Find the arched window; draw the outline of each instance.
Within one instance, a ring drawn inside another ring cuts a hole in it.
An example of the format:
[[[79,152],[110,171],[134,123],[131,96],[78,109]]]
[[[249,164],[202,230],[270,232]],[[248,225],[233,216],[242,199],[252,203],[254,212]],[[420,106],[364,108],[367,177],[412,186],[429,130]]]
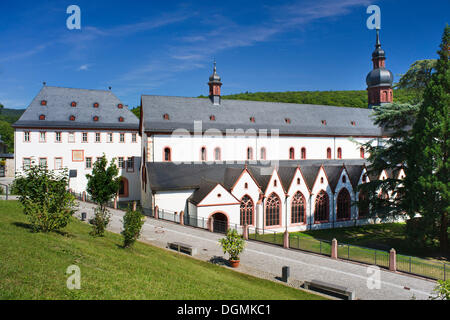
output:
[[[200,159],[201,161],[205,161],[207,160],[207,156],[206,147],[202,147],[200,153]]]
[[[240,223],[242,226],[247,225],[253,225],[254,207],[252,199],[247,195],[246,195],[241,199],[240,212]]]
[[[342,159],[342,149],[339,147],[337,150],[337,157],[338,159]]]
[[[320,191],[316,198],[315,203],[314,219],[316,223],[328,222],[329,220],[329,198],[327,193],[323,190],[321,191]]]
[[[306,148],[302,147],[304,148],[301,148],[301,159],[305,160],[306,158]]]
[[[124,177],[121,177],[119,188],[119,197],[125,197],[125,198],[129,196],[128,180]]]
[[[327,159],[331,159],[332,157],[331,148],[327,148]]]
[[[359,214],[359,218],[364,218],[368,216],[369,214],[369,204],[367,194],[361,191],[359,194],[358,200],[359,200],[358,208]]]
[[[260,151],[260,156],[261,160],[266,160],[266,148],[264,147],[262,147]]]
[[[291,204],[291,223],[305,223],[306,219],[306,203],[305,199],[303,195],[299,190],[293,197]]]
[[[171,149],[168,147],[164,148],[164,150],[163,161],[167,162],[171,161]]]
[[[266,226],[273,226],[280,225],[280,204],[281,202],[279,197],[274,193],[272,193],[268,198],[266,201],[266,213],[266,217],[265,221]]]
[[[365,158],[365,151],[363,147],[361,147],[360,150],[360,158],[363,159]]]
[[[248,147],[247,150],[247,160],[253,160],[253,149],[250,147]]]
[[[290,160],[294,160],[295,158],[295,150],[292,146],[289,150],[289,158]]]
[[[221,159],[221,149],[218,147],[216,147],[214,151],[214,155],[215,159],[213,160],[217,161],[220,161]]]
[[[338,195],[337,202],[337,220],[346,220],[350,219],[351,215],[351,200],[350,195],[347,189],[343,188],[339,193]]]

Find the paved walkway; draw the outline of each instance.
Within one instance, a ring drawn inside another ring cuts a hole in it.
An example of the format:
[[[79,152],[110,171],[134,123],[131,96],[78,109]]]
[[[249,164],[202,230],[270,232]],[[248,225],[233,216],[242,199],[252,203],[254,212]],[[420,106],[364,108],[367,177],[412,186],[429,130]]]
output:
[[[394,273],[381,269],[380,284],[380,289],[369,289],[367,283],[369,275],[367,266],[333,259],[322,256],[251,241],[249,241],[241,257],[241,266],[236,270],[272,280],[281,276],[281,270],[283,266],[289,266],[292,280],[291,285],[314,279],[324,281],[349,288],[355,291],[356,299],[371,300],[395,300],[399,299],[406,300],[413,298],[420,299],[427,299],[437,283],[433,281],[397,273]],[[147,218],[142,231],[141,240],[156,246],[165,248],[167,242],[177,241],[186,243],[196,247],[198,252],[196,258],[207,261],[214,259],[220,261],[224,256],[217,241],[224,235],[209,232],[205,230],[183,226],[165,221]],[[108,230],[119,233],[122,229],[122,219],[124,212],[117,210],[110,210],[113,214]],[[93,205],[88,203],[81,203],[76,216],[80,217],[81,213],[86,211],[88,218],[93,216]]]

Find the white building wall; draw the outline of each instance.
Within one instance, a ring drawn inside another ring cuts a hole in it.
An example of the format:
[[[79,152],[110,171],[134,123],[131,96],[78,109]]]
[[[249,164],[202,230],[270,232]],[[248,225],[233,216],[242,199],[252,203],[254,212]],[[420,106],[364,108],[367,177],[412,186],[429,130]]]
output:
[[[247,195],[252,199],[253,203],[254,210],[253,214],[254,216],[252,226],[255,226],[257,222],[257,211],[256,207],[258,203],[260,196],[261,192],[258,186],[247,170],[244,170],[238,181],[236,181],[235,185],[231,192],[239,201],[246,195]],[[239,222],[240,220],[240,212],[239,214]],[[247,185],[247,188],[244,187]]]
[[[155,200],[155,204],[160,210],[163,209],[163,210],[176,212],[178,213],[182,211],[187,212],[187,199],[192,195],[195,190],[182,190],[176,191],[163,191],[155,192],[154,196]]]
[[[136,142],[132,143],[132,132],[128,131],[112,131],[90,130],[77,131],[67,130],[56,130],[50,129],[34,130],[15,129],[15,162],[16,172],[22,172],[24,158],[32,158],[37,165],[40,158],[47,158],[47,167],[51,170],[55,169],[55,158],[62,158],[63,168],[67,168],[70,170],[77,170],[77,177],[70,179],[70,188],[76,192],[82,192],[86,190],[87,182],[85,175],[92,172],[92,169],[86,169],[86,157],[92,157],[92,166],[97,158],[105,154],[109,162],[114,158],[123,157],[125,161],[127,158],[134,157],[134,172],[126,169],[120,169],[119,175],[124,177],[128,180],[129,192],[129,196],[120,198],[121,201],[135,200],[140,200],[140,183],[139,176],[141,139],[136,131]],[[72,150],[79,150],[83,151],[83,161],[77,162],[72,159]],[[24,142],[24,131],[30,131],[30,142]],[[88,133],[88,143],[82,142],[82,132]],[[45,142],[40,142],[40,132],[46,132],[46,138]],[[69,142],[69,132],[74,132],[75,136],[75,142]],[[107,133],[113,132],[113,142],[107,142]],[[121,143],[119,140],[119,133],[125,133],[125,142]],[[100,132],[101,142],[95,142],[95,133]],[[61,132],[61,142],[56,142],[56,132]]]
[[[309,201],[310,197],[310,192],[305,181],[303,176],[301,173],[300,169],[297,169],[288,191],[288,225],[290,231],[302,231],[306,230],[310,211],[310,205]],[[302,193],[305,199],[306,218],[304,223],[300,223],[292,224],[292,208],[291,203],[292,205],[293,196],[299,191]],[[300,179],[300,184],[297,184],[297,179]]]

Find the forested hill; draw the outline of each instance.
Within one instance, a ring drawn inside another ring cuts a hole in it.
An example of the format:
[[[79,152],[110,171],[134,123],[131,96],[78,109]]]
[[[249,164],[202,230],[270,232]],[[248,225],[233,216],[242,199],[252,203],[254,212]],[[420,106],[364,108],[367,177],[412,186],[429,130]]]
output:
[[[251,93],[247,92],[243,93],[227,95],[222,96],[223,99],[246,100],[259,101],[293,103],[304,104],[327,105],[349,107],[367,108],[368,104],[367,91],[363,90],[353,91],[298,91],[276,92],[259,92]],[[411,101],[413,96],[411,93],[405,90],[394,90],[394,102],[406,103]],[[199,96],[203,98],[207,96]]]

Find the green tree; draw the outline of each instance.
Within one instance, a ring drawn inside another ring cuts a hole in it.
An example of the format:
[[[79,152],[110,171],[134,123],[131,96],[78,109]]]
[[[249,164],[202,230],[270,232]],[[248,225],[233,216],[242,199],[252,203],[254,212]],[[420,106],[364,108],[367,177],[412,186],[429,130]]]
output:
[[[123,235],[124,241],[123,247],[126,248],[131,247],[134,243],[140,236],[142,227],[144,223],[144,217],[140,211],[134,211],[129,208],[128,209],[124,216],[123,221],[123,231],[120,233]]]
[[[13,153],[14,151],[14,130],[8,122],[0,120],[0,133],[1,139],[7,146],[7,148],[8,152]]]
[[[93,227],[92,234],[96,236],[103,236],[110,219],[110,214],[106,204],[117,195],[119,188],[121,179],[119,176],[118,178],[119,170],[113,158],[109,165],[105,155],[104,155],[94,163],[92,174],[86,174],[87,181],[87,192],[92,198],[92,199],[98,206],[95,211],[95,216],[92,221]]]
[[[34,231],[39,232],[49,232],[61,229],[67,225],[76,208],[75,198],[67,191],[68,183],[68,175],[67,170],[55,171],[49,170],[45,167],[36,165],[33,162],[29,168],[24,168],[24,172],[16,176],[12,187],[17,195],[24,208],[24,212],[31,224]]]
[[[233,230],[229,229],[227,232],[226,238],[219,239],[219,242],[221,245],[224,253],[228,253],[230,257],[230,260],[239,260],[240,255],[244,249],[245,243],[244,239],[238,234],[237,230],[233,229]]]
[[[436,67],[437,61],[436,59],[425,59],[423,60],[417,60],[411,65],[406,73],[401,75],[399,82],[395,86],[396,88],[401,89],[416,89],[423,90],[428,84],[431,78],[433,71]]]
[[[433,291],[434,294],[428,299],[432,300],[450,300],[450,280],[442,281],[444,280],[438,280],[436,286]]]
[[[436,71],[432,76],[424,91],[423,102],[420,106],[412,131],[411,143],[409,145],[409,154],[406,164],[408,171],[405,180],[405,187],[408,191],[405,195],[405,204],[408,210],[418,212],[427,223],[436,225],[439,229],[439,242],[442,253],[448,253],[448,236],[450,197],[450,185],[449,172],[450,164],[449,157],[450,142],[449,138],[450,74],[449,52],[450,44],[450,27],[446,25],[439,51],[439,59],[436,65]]]

